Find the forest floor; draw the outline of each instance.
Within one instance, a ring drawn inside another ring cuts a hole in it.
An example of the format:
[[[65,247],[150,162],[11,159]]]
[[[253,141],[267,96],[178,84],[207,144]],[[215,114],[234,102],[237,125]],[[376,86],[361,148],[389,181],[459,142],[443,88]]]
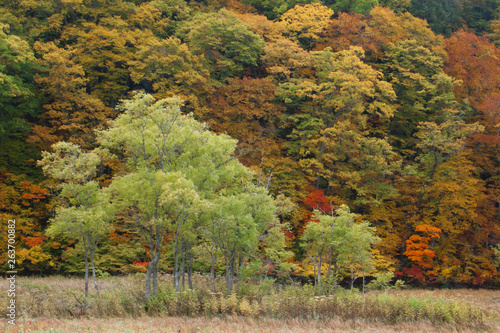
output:
[[[109,313],[98,307],[109,303],[112,299],[107,299],[105,303],[97,303],[93,306],[101,312],[91,312],[81,316],[72,317],[62,312],[63,306],[55,304],[61,302],[56,293],[64,291],[69,293],[82,292],[83,279],[54,277],[52,278],[20,278],[17,282],[17,316],[14,327],[8,323],[5,310],[8,300],[6,291],[0,294],[0,313],[3,317],[0,321],[0,332],[42,332],[46,333],[99,332],[187,332],[308,332],[437,332],[500,332],[500,290],[444,289],[425,290],[419,289],[379,291],[370,291],[367,296],[385,295],[390,297],[429,300],[456,302],[480,310],[486,314],[487,319],[480,325],[459,325],[455,323],[433,323],[429,320],[401,321],[389,323],[377,319],[355,318],[344,319],[339,316],[316,318],[275,318],[262,312],[255,316],[227,315],[216,315],[174,316],[164,313],[149,316],[142,313],[131,317],[130,313]],[[100,279],[101,295],[105,295],[107,289],[111,290],[113,284],[127,293],[125,282],[132,286],[131,278]],[[8,290],[7,280],[3,278],[0,282],[0,290],[4,291]],[[141,280],[133,278],[133,282]]]

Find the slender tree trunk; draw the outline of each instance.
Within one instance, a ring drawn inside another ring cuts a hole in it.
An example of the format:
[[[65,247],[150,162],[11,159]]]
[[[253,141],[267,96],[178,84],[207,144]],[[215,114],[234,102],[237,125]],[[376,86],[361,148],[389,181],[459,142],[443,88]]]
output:
[[[354,274],[354,270],[355,269],[351,268],[351,282],[350,286],[351,288],[350,287],[351,293],[353,289],[353,285],[355,280]]]
[[[150,298],[151,292],[151,282],[153,266],[151,262],[150,265],[147,267],[146,278],[145,297],[146,301]]]
[[[184,251],[183,252],[181,255],[182,256],[180,269],[180,273],[182,280],[182,287],[184,291],[185,289],[185,259],[186,255]]]
[[[85,296],[87,299],[88,295],[88,288],[89,276],[89,272],[88,253],[88,246],[85,244],[84,243],[85,249],[84,255],[85,263]]]
[[[193,256],[192,254],[189,254],[188,266],[187,273],[188,279],[188,283],[189,289],[193,290],[192,274]]]
[[[161,253],[159,249],[157,249],[155,255],[154,259],[151,264],[153,266],[151,271],[152,277],[153,286],[152,291],[153,294],[156,294],[158,289],[158,267],[159,261],[161,257]]]
[[[161,256],[161,246],[163,234],[162,232],[162,228],[157,224],[155,227],[155,254],[154,259],[153,259],[151,264],[153,265],[152,271],[153,285],[153,294],[156,294],[158,289],[158,267]]]
[[[218,292],[216,290],[215,273],[215,264],[217,259],[216,256],[211,258],[211,271],[210,275],[211,281],[213,285],[213,289],[214,293]]]
[[[151,272],[152,278],[152,294],[154,295],[156,292],[158,288],[157,272],[158,272],[157,268],[157,264],[153,264],[152,262],[152,268]],[[155,255],[156,257],[156,254]]]
[[[333,255],[333,251],[331,248],[329,251],[328,269],[327,274],[327,278],[330,278],[331,277],[332,265]]]
[[[322,292],[321,279],[321,270],[322,258],[320,253],[318,260],[318,289],[321,295]]]
[[[226,288],[229,296],[233,288],[234,278],[234,272],[235,260],[233,255],[229,260],[226,260]]]
[[[177,237],[174,243],[174,275],[173,273],[174,282],[173,280],[175,291],[178,292],[179,292],[179,255],[178,244]]]
[[[234,267],[234,270],[236,274],[237,279],[240,280],[241,278],[241,273],[237,273],[238,269],[244,266],[244,257],[242,253],[241,253],[238,258],[238,265]]]
[[[154,245],[152,228],[148,226],[147,230],[145,227],[143,230],[146,234],[145,236],[148,242],[148,247],[150,252],[151,260],[150,264],[147,268],[146,276],[145,297],[146,301],[150,299],[151,293],[151,285],[154,267],[153,261],[154,257],[155,249]]]
[[[363,296],[365,293],[365,273],[363,268],[362,277],[362,284],[363,282],[362,290]]]
[[[90,248],[91,252],[91,262],[93,275],[93,279],[94,287],[97,293],[98,296],[99,294],[99,292],[96,277],[95,260],[94,261],[95,255],[95,247],[93,246]]]
[[[318,283],[317,276],[316,272],[317,262],[310,254],[308,251],[306,253],[311,260],[312,264],[313,263],[312,267],[313,265],[314,281],[315,279],[314,284],[316,291],[318,288]]]

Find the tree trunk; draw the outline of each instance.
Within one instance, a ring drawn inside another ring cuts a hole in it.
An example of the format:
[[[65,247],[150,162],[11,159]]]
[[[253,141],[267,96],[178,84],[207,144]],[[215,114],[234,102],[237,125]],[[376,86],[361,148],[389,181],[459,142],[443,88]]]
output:
[[[88,296],[88,288],[89,272],[88,253],[88,246],[85,245],[87,244],[84,244],[85,248],[84,256],[85,264],[85,298],[89,297]]]
[[[152,275],[152,280],[153,284],[152,293],[155,294],[157,293],[158,287],[158,267],[159,261],[161,257],[161,253],[159,249],[157,249],[155,255],[154,259],[151,264],[153,266],[151,271]]]
[[[314,279],[315,289],[318,289],[319,292],[319,282],[317,278],[318,275],[316,273],[317,261],[312,257],[308,251],[306,253],[311,260],[311,261],[313,264],[314,275]]]
[[[180,270],[180,275],[182,279],[182,287],[184,291],[185,289],[185,257],[186,257],[185,253],[182,253],[181,256],[182,256]]]
[[[193,290],[192,273],[193,255],[191,254],[189,254],[188,267],[187,271],[188,281],[188,285],[189,289]]]
[[[227,260],[226,261],[226,287],[228,295],[231,293],[233,287],[234,279],[234,267],[235,265],[234,260],[234,256],[232,256],[231,259]]]
[[[162,238],[162,236],[163,238],[161,226],[157,225],[155,227],[156,234],[155,235],[155,255],[153,260],[152,261],[151,265],[153,265],[152,271],[153,285],[153,294],[156,294],[158,289],[158,267],[159,261],[161,257],[161,248]]]
[[[210,275],[211,281],[213,284],[213,289],[214,293],[218,292],[216,290],[215,273],[215,269],[216,257],[212,257],[214,258],[211,258],[211,271]]]
[[[362,284],[363,282],[362,290],[363,296],[365,293],[365,273],[363,268],[362,277]]]
[[[321,266],[322,260],[321,255],[320,253],[318,260],[318,289],[320,294],[322,293],[321,280]]]
[[[90,249],[91,251],[91,261],[93,276],[93,281],[95,289],[97,293],[98,296],[99,294],[98,286],[97,284],[96,277],[95,260],[94,262],[95,254],[95,248],[93,245]]]
[[[153,234],[152,229],[153,228],[149,227],[146,234],[146,238],[148,242],[148,247],[150,251],[151,261],[148,267],[147,266],[146,278],[145,297],[146,301],[150,299],[151,293],[151,284],[153,273],[154,267],[153,263],[154,253],[155,248],[154,250]]]
[[[178,243],[177,238],[174,243],[174,270],[173,274],[174,282],[173,280],[175,291],[178,292],[179,292],[179,256]]]
[[[151,263],[150,264],[147,268],[146,277],[145,297],[146,301],[150,298],[151,292],[151,283],[152,273],[153,267]]]

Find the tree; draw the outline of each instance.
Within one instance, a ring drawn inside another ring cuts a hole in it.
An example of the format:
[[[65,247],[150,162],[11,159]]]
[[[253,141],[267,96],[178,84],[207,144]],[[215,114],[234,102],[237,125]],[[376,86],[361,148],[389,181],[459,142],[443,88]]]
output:
[[[174,286],[178,292],[187,265],[189,281],[191,277],[192,252],[205,223],[213,223],[214,218],[207,218],[213,214],[227,227],[223,231],[236,230],[231,236],[244,243],[246,251],[251,252],[256,244],[250,240],[256,237],[257,227],[273,216],[263,215],[267,211],[272,211],[272,201],[264,202],[268,195],[251,187],[250,175],[246,168],[233,157],[236,142],[225,135],[216,135],[208,131],[205,125],[197,121],[190,115],[183,115],[180,110],[181,99],[173,98],[156,101],[151,95],[139,93],[133,99],[124,101],[120,108],[124,111],[107,130],[99,132],[99,141],[102,146],[117,151],[124,151],[124,161],[129,165],[129,174],[114,179],[109,188],[113,203],[127,214],[133,216],[150,249],[151,261],[147,271],[146,298],[151,296],[151,279],[153,294],[157,289],[157,270],[166,233],[171,232],[174,260]],[[232,251],[241,249],[226,242],[224,248],[228,251],[228,289],[232,288],[235,256]],[[237,212],[223,208],[214,211],[212,207],[219,201],[239,204]],[[242,219],[245,232],[239,233],[238,222]],[[253,200],[261,200],[258,206]],[[219,248],[222,241],[216,241]]]
[[[9,29],[8,25],[2,24],[0,27],[0,52],[2,59],[0,63],[0,79],[1,89],[0,98],[1,106],[4,111],[0,120],[0,135],[4,137],[9,134],[19,131],[26,130],[27,125],[25,119],[26,114],[33,114],[36,103],[33,104],[34,99],[33,82],[33,72],[35,68],[35,60],[33,52],[27,42],[17,36],[9,34]],[[24,114],[19,114],[22,109]]]
[[[374,236],[375,229],[370,227],[367,221],[355,222],[355,218],[360,216],[350,212],[349,206],[341,205],[335,212],[335,214],[328,215],[316,210],[314,214],[317,221],[310,221],[306,226],[303,234],[301,238],[302,245],[305,249],[307,255],[316,266],[316,270],[317,274],[315,278],[316,284],[320,293],[322,292],[321,286],[322,268],[323,264],[327,265],[328,270],[326,274],[326,278],[336,278],[342,268],[352,268],[358,264],[361,269],[363,277],[363,291],[364,289],[364,277],[370,266],[371,256],[370,247],[379,241],[378,237]]]
[[[427,21],[431,29],[438,34],[449,36],[461,26],[460,18],[460,2],[453,0],[434,1],[426,0],[412,0],[409,12],[413,15]]]
[[[398,13],[405,12],[407,11],[411,4],[411,0],[380,0],[379,2],[380,6],[384,7],[388,7],[391,8],[394,12]]]
[[[244,13],[242,14],[237,14],[240,19],[244,22],[249,25],[250,30],[258,35],[267,43],[284,37],[282,35],[284,29],[282,22],[278,22],[269,20],[264,16],[251,13]]]
[[[15,220],[16,232],[16,257],[18,269],[26,273],[31,272],[48,272],[57,267],[58,263],[57,255],[51,251],[52,243],[47,241],[43,234],[47,218],[51,209],[49,202],[50,193],[46,186],[46,182],[39,183],[27,180],[26,175],[15,175],[2,170],[0,173],[0,218],[5,221],[11,220]],[[1,240],[7,243],[8,227],[8,222],[1,225]],[[6,265],[9,258],[7,255],[7,248],[0,251],[0,265]]]
[[[444,71],[449,75],[457,79],[462,81],[462,85],[457,85],[454,90],[458,99],[467,99],[473,107],[478,107],[487,96],[492,96],[500,94],[499,89],[499,78],[500,58],[499,60],[500,51],[491,43],[485,38],[469,32],[459,31],[445,41],[445,45],[448,56],[448,60],[444,67]]]
[[[432,259],[437,255],[432,249],[431,241],[433,244],[435,240],[440,238],[441,229],[425,224],[420,224],[415,227],[415,231],[420,233],[423,235],[417,234],[412,235],[406,242],[406,250],[404,253],[410,260],[414,262],[420,270],[414,268],[410,269],[406,269],[407,274],[418,279],[421,283],[430,278],[431,279],[437,275],[437,271],[433,269]],[[422,270],[426,271],[424,276]]]
[[[399,159],[385,140],[368,135],[369,118],[386,121],[393,116],[394,109],[388,102],[396,97],[390,84],[382,79],[382,74],[362,61],[363,51],[359,48],[351,48],[350,50],[333,53],[329,49],[313,52],[315,75],[308,78],[292,78],[280,85],[281,89],[280,94],[287,104],[300,106],[307,111],[288,116],[288,123],[292,128],[287,145],[298,158],[300,164],[318,189],[325,184],[328,192],[334,188],[343,192],[348,192],[346,196],[362,203],[379,202],[386,195],[392,194],[386,182],[378,178],[388,175],[399,167]]]
[[[128,211],[140,232],[146,240],[152,262],[147,267],[147,275],[145,298],[149,299],[152,289],[154,294],[158,287],[157,274],[159,261],[161,257],[163,242],[168,230],[172,227],[175,236],[174,253],[175,262],[174,271],[174,285],[179,292],[179,272],[178,268],[180,249],[179,243],[189,229],[186,225],[193,210],[190,206],[197,206],[199,199],[192,183],[188,181],[178,172],[165,173],[161,170],[138,169],[137,171],[114,179],[108,190],[113,200],[116,209],[122,209]]]
[[[394,13],[391,9],[382,7],[375,7],[370,13],[370,18],[368,22],[368,27],[365,32],[378,41],[377,45],[384,47],[389,41],[394,43],[408,39],[412,39],[416,40],[418,44],[430,49],[435,54],[444,55],[443,46],[443,37],[433,32],[429,27],[426,21],[416,17],[407,12],[400,14]]]
[[[178,34],[189,46],[191,52],[195,55],[203,55],[207,62],[213,77],[223,83],[229,77],[241,74],[245,68],[249,68],[258,64],[259,57],[263,52],[263,48],[265,44],[261,37],[250,31],[249,26],[243,22],[233,13],[224,9],[214,13],[200,13],[194,16],[191,21],[187,22],[180,27]]]
[[[91,148],[95,140],[93,130],[103,125],[110,115],[111,109],[105,106],[101,100],[87,93],[89,79],[85,75],[83,68],[74,62],[75,53],[63,48],[59,48],[53,43],[42,44],[37,42],[34,47],[42,56],[39,62],[42,68],[41,75],[37,74],[35,80],[44,95],[44,111],[39,117],[38,121],[33,127],[31,136],[29,140],[43,149],[47,149],[54,143],[61,140],[75,143],[85,148]]]
[[[337,0],[333,6],[333,8],[338,12],[342,12],[349,13],[351,12],[363,14],[368,14],[373,8],[379,4],[378,0],[356,0],[352,1],[346,0]]]
[[[93,279],[95,289],[98,293],[95,268],[95,253],[98,242],[109,230],[108,221],[110,217],[110,212],[98,183],[90,180],[94,177],[96,166],[101,162],[99,151],[87,153],[81,151],[80,147],[75,144],[63,142],[52,145],[53,152],[42,152],[43,157],[38,163],[42,168],[45,174],[66,182],[61,184],[60,198],[65,202],[65,206],[59,206],[56,210],[55,217],[51,219],[51,223],[46,232],[52,236],[61,234],[66,237],[79,239],[83,244],[85,251],[84,255],[85,265],[85,297],[88,297],[88,285],[89,269],[88,264],[89,250],[91,260]]]
[[[166,98],[176,95],[181,97],[195,109],[199,106],[203,93],[203,88],[209,74],[208,70],[203,67],[203,55],[193,55],[186,44],[181,43],[179,39],[175,37],[171,37],[167,39],[161,39],[151,35],[145,38],[138,43],[134,59],[128,62],[130,69],[130,78],[136,84],[145,88],[146,92],[152,93],[157,98]]]
[[[494,20],[498,15],[499,6],[500,4],[498,0],[464,0],[461,5],[461,9],[460,13],[461,19],[465,21],[467,28],[471,29],[473,33],[480,34],[484,34],[484,32],[494,28]]]
[[[289,10],[298,4],[298,3],[303,4],[314,2],[313,0],[252,0],[242,0],[243,3],[252,5],[254,7],[261,13],[267,16],[268,19],[273,20],[278,19],[281,15]]]
[[[223,196],[213,200],[214,204],[209,223],[205,231],[205,236],[217,246],[224,260],[226,268],[226,290],[229,295],[233,287],[235,274],[238,268],[242,268],[255,254],[259,241],[258,236],[272,224],[275,210],[274,204],[264,188],[255,188],[253,184],[248,184],[245,190],[230,196]]]
[[[316,50],[321,50],[329,46],[334,51],[348,50],[352,46],[357,46],[361,47],[365,50],[367,62],[378,69],[380,65],[385,62],[384,53],[389,45],[408,40],[415,40],[417,44],[430,50],[432,54],[440,56],[444,59],[445,53],[443,49],[443,37],[434,33],[428,26],[425,20],[417,18],[406,12],[402,13],[396,13],[388,7],[375,7],[370,11],[369,15],[339,13],[338,17],[332,20],[317,45]]]
[[[491,32],[487,34],[488,37],[495,46],[500,47],[500,19],[496,19],[496,20],[491,21],[491,26],[490,24]]]
[[[415,140],[413,136],[417,131],[418,124],[425,121],[433,120],[442,110],[457,107],[453,90],[458,82],[442,71],[443,60],[440,54],[420,44],[415,40],[406,40],[388,44],[385,54],[385,61],[382,65],[382,69],[388,82],[392,84],[397,94],[396,106],[397,110],[388,125],[389,134],[392,145],[405,155],[413,155],[415,151]]]
[[[82,26],[72,26],[64,30],[60,42],[68,46],[74,56],[74,61],[83,68],[88,79],[89,93],[103,102],[108,106],[114,107],[129,89],[128,82],[129,77],[128,64],[133,58],[137,39],[149,33],[136,31],[138,36],[129,30],[125,21],[118,17],[102,19],[98,24],[86,21]]]
[[[459,31],[445,41],[446,47],[449,57],[444,69],[450,75],[462,81],[462,84],[455,87],[456,96],[471,110],[467,118],[469,122],[476,121],[484,128],[484,132],[475,134],[467,144],[471,149],[470,158],[480,171],[480,176],[485,182],[489,200],[482,202],[486,205],[482,210],[482,214],[485,221],[498,221],[500,217],[499,195],[500,191],[500,165],[499,160],[500,148],[499,115],[500,77],[499,73],[500,63],[500,51],[485,38],[463,31]],[[496,235],[499,231],[493,231],[495,222],[486,228],[491,231],[490,235]]]
[[[331,9],[318,3],[311,3],[313,4],[297,5],[282,15],[281,19],[285,28],[284,34],[289,36],[290,39],[299,42],[307,49],[311,49],[316,40],[319,39],[321,32],[325,29],[334,13]]]
[[[268,78],[256,79],[245,77],[242,79],[228,78],[228,84],[221,87],[214,92],[208,102],[209,111],[205,113],[201,119],[207,122],[212,130],[218,133],[225,133],[238,140],[238,147],[244,154],[240,160],[246,165],[256,165],[261,162],[262,156],[273,156],[280,149],[276,141],[276,125],[283,112],[283,108],[274,103],[277,86]]]
[[[32,146],[24,142],[30,128],[29,123],[35,116],[38,105],[34,87],[33,76],[37,68],[33,52],[28,43],[19,37],[9,33],[9,26],[2,23],[0,27],[0,107],[1,111],[0,116],[0,169],[8,168],[12,171],[30,173],[31,165],[25,161],[35,156]]]

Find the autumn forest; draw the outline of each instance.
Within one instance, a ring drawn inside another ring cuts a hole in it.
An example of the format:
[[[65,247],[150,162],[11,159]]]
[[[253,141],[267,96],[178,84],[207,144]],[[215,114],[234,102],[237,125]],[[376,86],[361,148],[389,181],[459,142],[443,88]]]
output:
[[[372,281],[427,287],[499,287],[500,277],[500,0],[325,0],[180,0],[0,0],[0,239],[7,244],[7,221],[16,219],[17,269],[23,275],[85,274],[96,277],[146,273],[146,300],[158,287],[158,272],[172,273],[176,292],[191,284],[192,272],[224,277],[228,294],[241,276],[271,277],[282,280],[313,281],[315,286],[331,287],[328,281],[359,286]],[[7,247],[1,246],[0,265],[7,271]]]

